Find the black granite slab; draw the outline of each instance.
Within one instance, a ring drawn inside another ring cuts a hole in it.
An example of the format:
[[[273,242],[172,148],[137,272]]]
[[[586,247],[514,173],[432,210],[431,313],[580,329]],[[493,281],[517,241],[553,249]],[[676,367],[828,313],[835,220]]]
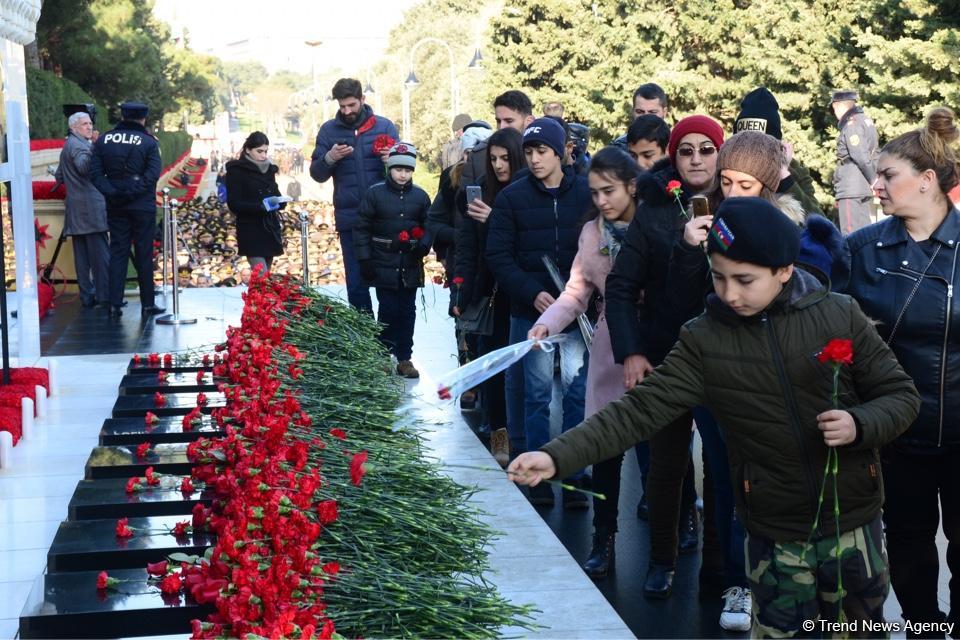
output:
[[[189,475],[193,465],[188,460],[186,454],[188,443],[162,443],[151,446],[142,458],[137,455],[137,445],[101,446],[93,448],[85,468],[86,472],[85,477],[89,479],[116,478],[125,478],[144,475],[147,468],[152,467],[155,473],[164,474]]]
[[[182,427],[182,416],[174,416],[162,417],[154,424],[148,427],[143,417],[117,418],[109,418],[104,421],[99,437],[100,446],[139,444],[145,441],[155,443],[190,442],[203,437],[221,437],[226,434],[221,427],[215,423],[209,415],[200,417],[201,423],[194,426],[193,430],[184,431]]]
[[[157,407],[153,395],[134,395],[118,397],[112,412],[112,417],[143,417],[149,411],[159,416],[184,415],[188,413],[197,406],[197,394],[164,394],[166,402],[163,407]],[[204,413],[210,413],[213,409],[225,406],[225,398],[221,392],[206,393],[209,402],[200,409]]]
[[[181,515],[129,519],[128,525],[134,532],[133,537],[121,538],[116,536],[116,519],[102,519],[62,522],[48,553],[47,571],[51,573],[60,572],[144,568],[148,562],[158,562],[177,552],[200,556],[217,540],[215,535],[202,531],[177,537],[169,533],[179,521],[190,520],[190,516]]]
[[[181,493],[178,488],[183,477],[175,475],[169,479],[170,488],[156,487],[146,491],[127,494],[126,489],[127,478],[87,479],[79,481],[76,489],[68,505],[68,519],[73,520],[96,519],[111,519],[125,517],[142,517],[190,514],[197,503],[209,504],[213,499],[213,493],[209,491],[196,491],[188,495]]]
[[[146,356],[142,354],[140,364],[135,364],[133,359],[131,358],[127,371],[128,374],[137,374],[150,373],[155,374],[160,370],[179,373],[184,373],[195,372],[201,370],[211,371],[213,366],[213,357],[211,354],[210,364],[205,365],[200,362],[185,362],[177,363],[175,360],[172,366],[164,366],[162,360],[159,365],[148,365]]]
[[[196,393],[202,391],[207,393],[216,392],[217,388],[213,381],[213,374],[209,372],[203,372],[203,381],[198,383],[197,378],[197,372],[169,373],[164,382],[160,382],[157,374],[136,374],[124,376],[121,381],[119,391],[120,395],[152,394],[158,391],[165,393]]]
[[[203,619],[214,610],[212,605],[198,605],[186,593],[172,596],[161,594],[158,588],[148,583],[145,569],[128,569],[109,572],[111,577],[126,581],[119,584],[116,590],[96,590],[98,571],[92,571],[46,574],[38,578],[33,587],[20,618],[19,638],[116,638],[180,633],[184,638],[190,634],[190,620],[197,618]]]

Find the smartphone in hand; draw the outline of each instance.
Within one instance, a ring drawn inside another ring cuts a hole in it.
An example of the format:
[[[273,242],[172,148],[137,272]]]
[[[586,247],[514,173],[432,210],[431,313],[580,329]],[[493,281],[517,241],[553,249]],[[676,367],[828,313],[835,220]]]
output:
[[[706,216],[710,215],[710,208],[707,196],[703,195],[696,195],[691,197],[690,201],[692,206],[693,216],[698,217]]]
[[[482,187],[474,185],[470,185],[466,187],[466,199],[468,204],[473,201],[482,199]]]

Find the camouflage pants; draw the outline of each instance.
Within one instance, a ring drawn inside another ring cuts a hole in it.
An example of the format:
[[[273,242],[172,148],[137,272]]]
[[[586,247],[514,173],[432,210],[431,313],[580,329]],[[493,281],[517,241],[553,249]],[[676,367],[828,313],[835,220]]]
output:
[[[889,591],[889,575],[881,521],[879,515],[872,523],[841,534],[840,543],[842,565],[844,619],[850,623],[842,634],[826,625],[838,620],[836,535],[816,538],[808,545],[803,541],[781,543],[749,535],[745,546],[748,577],[753,599],[753,616],[752,637],[757,638],[815,637],[845,636],[858,637],[876,637],[883,635],[866,630],[866,622],[883,622],[883,606]]]

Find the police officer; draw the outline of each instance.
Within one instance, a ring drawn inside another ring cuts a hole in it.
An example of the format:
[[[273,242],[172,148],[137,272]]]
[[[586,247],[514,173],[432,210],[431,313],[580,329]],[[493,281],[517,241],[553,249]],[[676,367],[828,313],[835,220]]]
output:
[[[161,161],[157,139],[144,128],[149,107],[139,102],[126,102],[121,105],[122,121],[111,131],[99,137],[95,145],[91,163],[91,180],[106,199],[110,234],[109,315],[114,318],[122,315],[123,296],[131,243],[133,247],[134,266],[137,271],[142,315],[146,317],[166,311],[154,304],[153,263],[152,259],[153,243],[157,228],[156,187],[161,171]]]
[[[876,164],[878,156],[878,135],[874,123],[857,104],[859,97],[856,91],[842,90],[833,93],[831,103],[833,111],[838,120],[837,164],[834,176],[835,197],[837,201],[840,229],[845,235],[873,223],[873,195],[871,187],[876,177]]]

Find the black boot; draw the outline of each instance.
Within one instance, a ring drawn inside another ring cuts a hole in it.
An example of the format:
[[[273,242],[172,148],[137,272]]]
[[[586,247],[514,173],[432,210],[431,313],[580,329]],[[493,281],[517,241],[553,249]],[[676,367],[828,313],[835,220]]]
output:
[[[678,553],[690,553],[696,551],[699,545],[699,515],[695,505],[691,505],[688,509],[681,513],[678,531]]]
[[[644,585],[643,592],[645,597],[659,599],[667,599],[672,593],[672,585],[676,568],[672,565],[668,565],[655,563],[650,563]]]
[[[593,545],[589,556],[583,567],[586,574],[593,579],[605,578],[614,568],[615,558],[615,541],[616,535],[615,531],[604,527],[598,527],[595,531],[593,538]]]

